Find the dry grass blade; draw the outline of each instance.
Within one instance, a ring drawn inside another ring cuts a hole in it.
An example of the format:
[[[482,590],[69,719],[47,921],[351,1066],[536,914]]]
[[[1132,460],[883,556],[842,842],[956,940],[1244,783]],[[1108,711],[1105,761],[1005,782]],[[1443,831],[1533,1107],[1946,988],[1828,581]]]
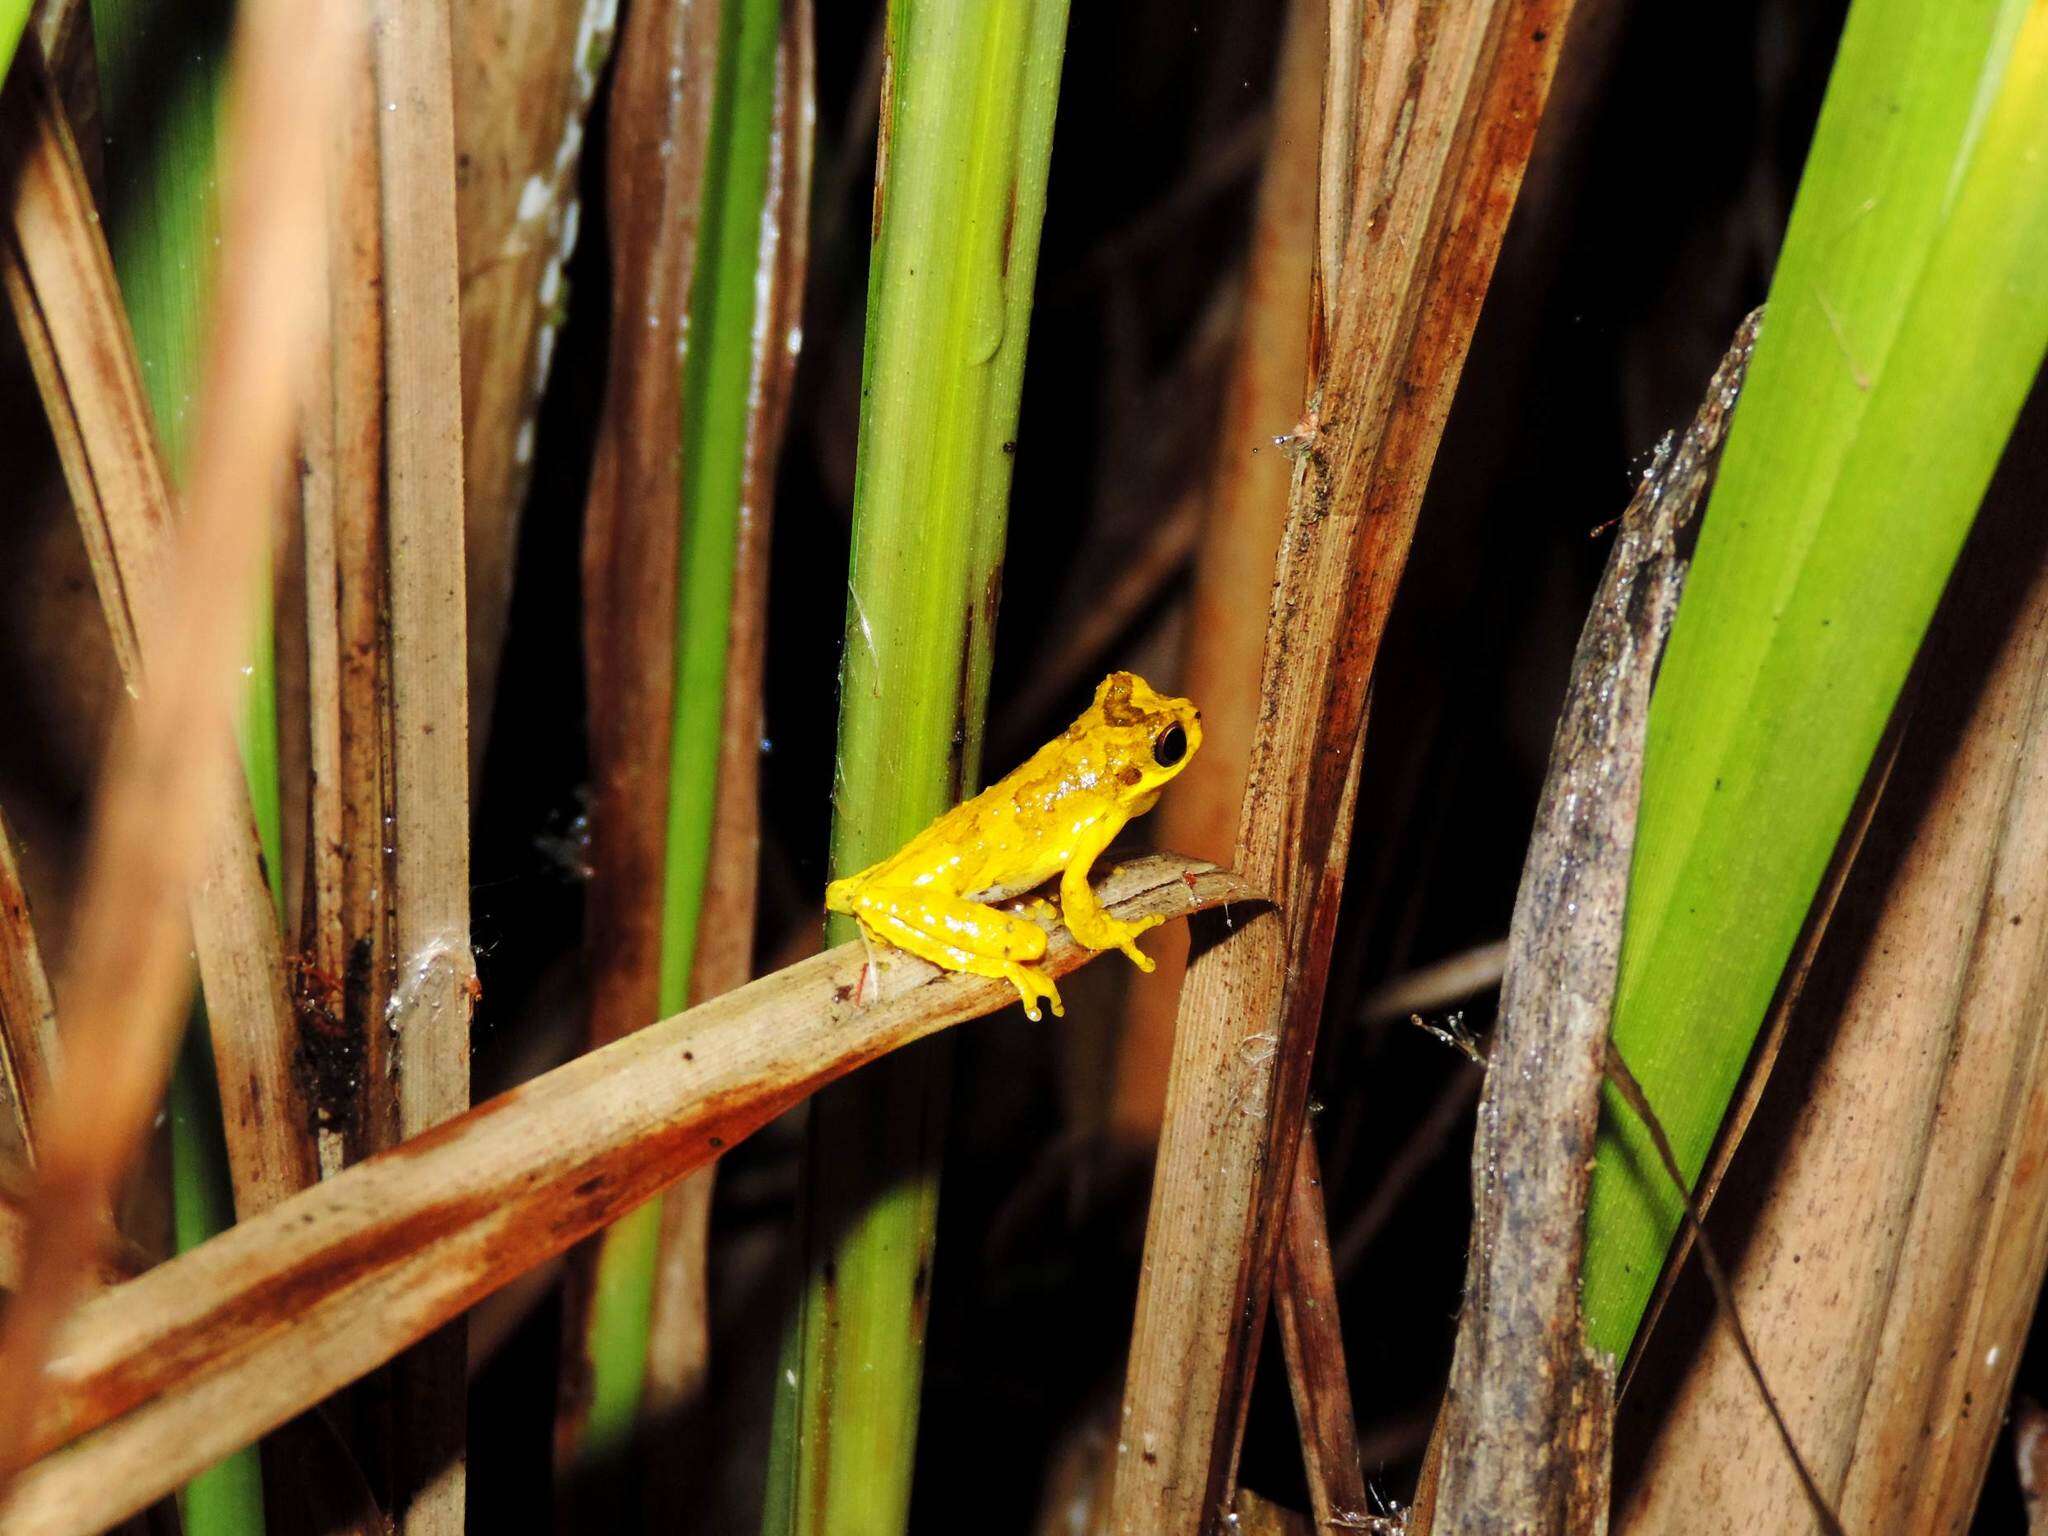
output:
[[[49,415],[123,675],[132,694],[147,697],[145,675],[176,656],[155,617],[164,594],[175,511],[111,265],[74,145],[41,72],[25,59],[4,90],[4,141],[16,157],[5,280]],[[239,1210],[261,1210],[309,1180],[313,1153],[290,1064],[292,1032],[281,942],[245,788],[236,779],[194,806],[206,827],[196,848],[205,865],[192,899],[191,918],[207,998]]]
[[[464,547],[461,346],[456,241],[451,37],[446,6],[385,0],[373,28],[381,197],[386,529],[390,699],[391,958],[397,970],[385,1024],[393,1036],[398,1135],[413,1138],[469,1106],[469,1025],[476,985],[469,929],[469,709]],[[389,1514],[411,1536],[460,1532],[464,1525],[466,1353],[459,1322],[401,1363],[396,1381]]]
[[[1475,1213],[1463,1311],[1441,1433],[1445,1444],[1437,1506],[1449,1530],[1563,1532],[1573,1487],[1607,1483],[1606,1469],[1578,1465],[1568,1430],[1576,1421],[1579,1378],[1612,1373],[1587,1351],[1578,1295],[1585,1217],[1635,833],[1645,727],[1656,669],[1682,589],[1686,565],[1678,547],[1712,483],[1728,421],[1754,349],[1759,316],[1751,316],[1710,383],[1697,418],[1675,448],[1667,438],[1628,509],[1576,652],[1515,906],[1500,1007],[1472,1157]]]
[[[879,973],[880,1001],[859,1001],[874,964],[857,944],[840,947],[589,1054],[401,1147],[373,1158],[82,1307],[61,1332],[33,1442],[46,1459],[19,1478],[0,1518],[6,1536],[95,1530],[153,1498],[228,1449],[248,1441],[429,1332],[495,1287],[624,1213],[831,1079],[958,1021],[997,1011],[1015,998],[1008,986],[888,955]],[[1247,915],[1259,898],[1233,874],[1170,857],[1152,857],[1114,869],[1097,887],[1117,918],[1175,917],[1226,904]],[[1091,959],[1061,928],[1052,935],[1046,968],[1062,975]]]
[[[45,1116],[26,1274],[0,1334],[0,1468],[14,1469],[50,1337],[81,1282],[116,1181],[132,1160],[161,1095],[184,1010],[187,977],[182,907],[192,882],[206,873],[207,838],[239,780],[231,773],[230,732],[247,616],[260,583],[265,518],[274,505],[291,436],[292,365],[302,354],[313,312],[302,280],[318,242],[320,137],[340,12],[321,7],[311,33],[293,8],[271,2],[243,11],[223,185],[223,278],[185,517],[162,589],[152,598],[127,587],[149,663],[149,681],[116,744],[102,787],[75,939],[64,975],[66,1065]],[[51,230],[24,220],[22,194],[38,188],[46,212],[78,199],[81,180],[48,126],[58,122],[44,97],[26,113],[36,152],[16,186],[15,252],[25,259],[33,241],[56,244],[59,272],[98,296],[99,323],[113,325],[104,247],[80,237],[83,209]],[[75,422],[91,421],[100,401],[75,389],[67,394]],[[69,312],[37,284],[46,324],[68,324]],[[132,354],[115,347],[113,371],[134,390]],[[261,1106],[276,1116],[291,1101],[281,1097]],[[286,1038],[266,1042],[281,1058]],[[24,287],[19,265],[9,287]]]
[[[1184,989],[1128,1379],[1111,1528],[1120,1534],[1197,1528],[1226,1504],[1287,1188],[1271,1171],[1293,1169],[1344,867],[1367,688],[1432,458],[1533,139],[1570,4],[1565,0],[1512,0],[1451,11],[1403,3],[1333,26],[1322,162],[1325,189],[1344,189],[1319,210],[1323,252],[1311,325],[1311,389],[1267,636],[1261,714],[1239,823],[1238,854],[1251,878],[1275,891],[1285,914],[1255,919],[1236,940],[1199,955]],[[1337,87],[1357,70],[1358,96]]]
[[[1274,1288],[1274,1303],[1301,1440],[1314,1517],[1318,1529],[1356,1529],[1368,1519],[1370,1507],[1361,1467],[1352,1399],[1340,1326],[1335,1275],[1332,1267],[1319,1158],[1312,1135],[1304,1135],[1291,1188],[1287,1221]]]
[[[611,47],[617,0],[583,0],[571,5],[529,5],[516,0],[454,0],[454,142],[459,163],[457,225],[461,246],[462,383],[472,760],[482,755],[510,604],[519,521],[533,466],[538,410],[567,304],[564,270],[576,243],[581,215],[578,187],[586,123]]]
[[[45,1109],[56,1057],[55,1008],[14,851],[14,839],[4,817],[0,815],[0,1156],[31,1164],[34,1160],[36,1128]]]
[[[1852,1531],[1900,1533],[1967,1529],[2048,1253],[2048,1213],[2026,1173],[2043,1151],[2040,1022],[2048,987],[2048,575],[2036,518],[1993,494],[1932,636],[1893,776],[1795,1009],[1790,1042],[1722,1196],[1757,1212],[1733,1278],[1736,1301],[1819,1483]],[[1787,1468],[1754,1464],[1731,1476],[1730,1445],[1751,1442],[1765,1427],[1734,1340],[1718,1333],[1680,1368],[1651,1341],[1647,1381],[1669,1384],[1642,1476],[1622,1507],[1630,1531],[1791,1528],[1804,1518],[1805,1499]]]
[[[450,44],[446,12],[434,5],[391,3],[375,26],[383,196],[386,416],[394,850],[394,957],[400,970],[390,1027],[398,1037],[399,1129],[402,1137],[415,1134],[468,1107],[468,1024],[474,968],[469,946],[469,828],[460,356],[456,278]]]

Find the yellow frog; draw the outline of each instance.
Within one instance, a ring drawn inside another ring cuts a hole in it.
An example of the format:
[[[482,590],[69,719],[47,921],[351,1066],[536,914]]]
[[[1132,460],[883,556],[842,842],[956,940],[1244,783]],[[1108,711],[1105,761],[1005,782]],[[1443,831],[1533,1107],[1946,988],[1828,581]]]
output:
[[[1030,1019],[1039,1020],[1039,998],[1064,1013],[1053,979],[1031,964],[1045,955],[1048,934],[1037,923],[989,904],[1025,895],[1058,874],[1061,916],[1075,939],[1091,950],[1119,948],[1145,972],[1154,967],[1134,941],[1162,918],[1127,924],[1107,915],[1089,884],[1090,866],[1130,819],[1152,809],[1164,785],[1183,769],[1202,741],[1199,711],[1187,700],[1160,695],[1134,674],[1116,671],[1098,687],[1092,705],[1065,731],[1008,776],[945,814],[895,854],[827,887],[827,909],[856,916],[867,939],[892,944],[942,968],[1007,979],[1016,986]]]

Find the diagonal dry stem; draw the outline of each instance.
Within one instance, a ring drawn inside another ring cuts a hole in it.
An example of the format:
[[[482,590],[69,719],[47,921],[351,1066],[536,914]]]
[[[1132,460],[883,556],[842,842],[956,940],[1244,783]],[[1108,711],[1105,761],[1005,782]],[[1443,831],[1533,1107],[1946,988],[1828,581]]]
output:
[[[489,1291],[631,1209],[832,1079],[951,1024],[997,1011],[1015,999],[1008,985],[889,955],[878,974],[858,942],[815,957],[584,1056],[400,1147],[374,1157],[86,1305],[65,1325],[46,1371],[32,1447],[46,1458],[20,1478],[0,1513],[4,1536],[96,1530],[421,1338]],[[1259,909],[1259,897],[1232,874],[1162,855],[1111,870],[1098,889],[1117,918],[1171,917],[1224,905],[1242,919]],[[1060,976],[1091,959],[1062,928],[1052,933],[1046,968]]]

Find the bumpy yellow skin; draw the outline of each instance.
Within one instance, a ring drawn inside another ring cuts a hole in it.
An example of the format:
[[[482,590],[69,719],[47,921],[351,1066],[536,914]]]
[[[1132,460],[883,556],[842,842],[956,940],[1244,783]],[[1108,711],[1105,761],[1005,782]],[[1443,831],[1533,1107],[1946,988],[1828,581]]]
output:
[[[1189,701],[1160,695],[1134,674],[1118,671],[1103,681],[1088,710],[1014,772],[944,815],[889,858],[827,887],[827,909],[855,916],[870,942],[888,943],[944,968],[1006,979],[1016,986],[1029,1017],[1037,1021],[1041,997],[1060,1015],[1063,1007],[1052,978],[1033,965],[1046,953],[1047,933],[1038,923],[992,904],[1020,897],[1059,876],[1060,916],[1074,937],[1090,950],[1120,949],[1146,972],[1154,967],[1134,941],[1161,918],[1130,924],[1109,917],[1089,885],[1089,868],[1130,819],[1152,809],[1163,787],[1184,768],[1202,741],[1199,712]]]

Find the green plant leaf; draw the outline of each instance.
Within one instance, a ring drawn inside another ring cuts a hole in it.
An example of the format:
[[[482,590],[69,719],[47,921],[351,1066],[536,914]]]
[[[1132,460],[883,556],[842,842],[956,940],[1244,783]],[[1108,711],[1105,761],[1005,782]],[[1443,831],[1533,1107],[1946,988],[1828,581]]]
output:
[[[1613,1035],[1664,1123],[1688,1179],[1698,1176],[1930,618],[2048,341],[2048,11],[2025,0],[1856,0],[1843,36],[1774,279],[1757,354],[1736,415],[1650,715],[1642,806]],[[1618,1354],[1629,1347],[1681,1214],[1639,1124],[1611,1095],[1589,1206],[1584,1301],[1592,1342]]]

